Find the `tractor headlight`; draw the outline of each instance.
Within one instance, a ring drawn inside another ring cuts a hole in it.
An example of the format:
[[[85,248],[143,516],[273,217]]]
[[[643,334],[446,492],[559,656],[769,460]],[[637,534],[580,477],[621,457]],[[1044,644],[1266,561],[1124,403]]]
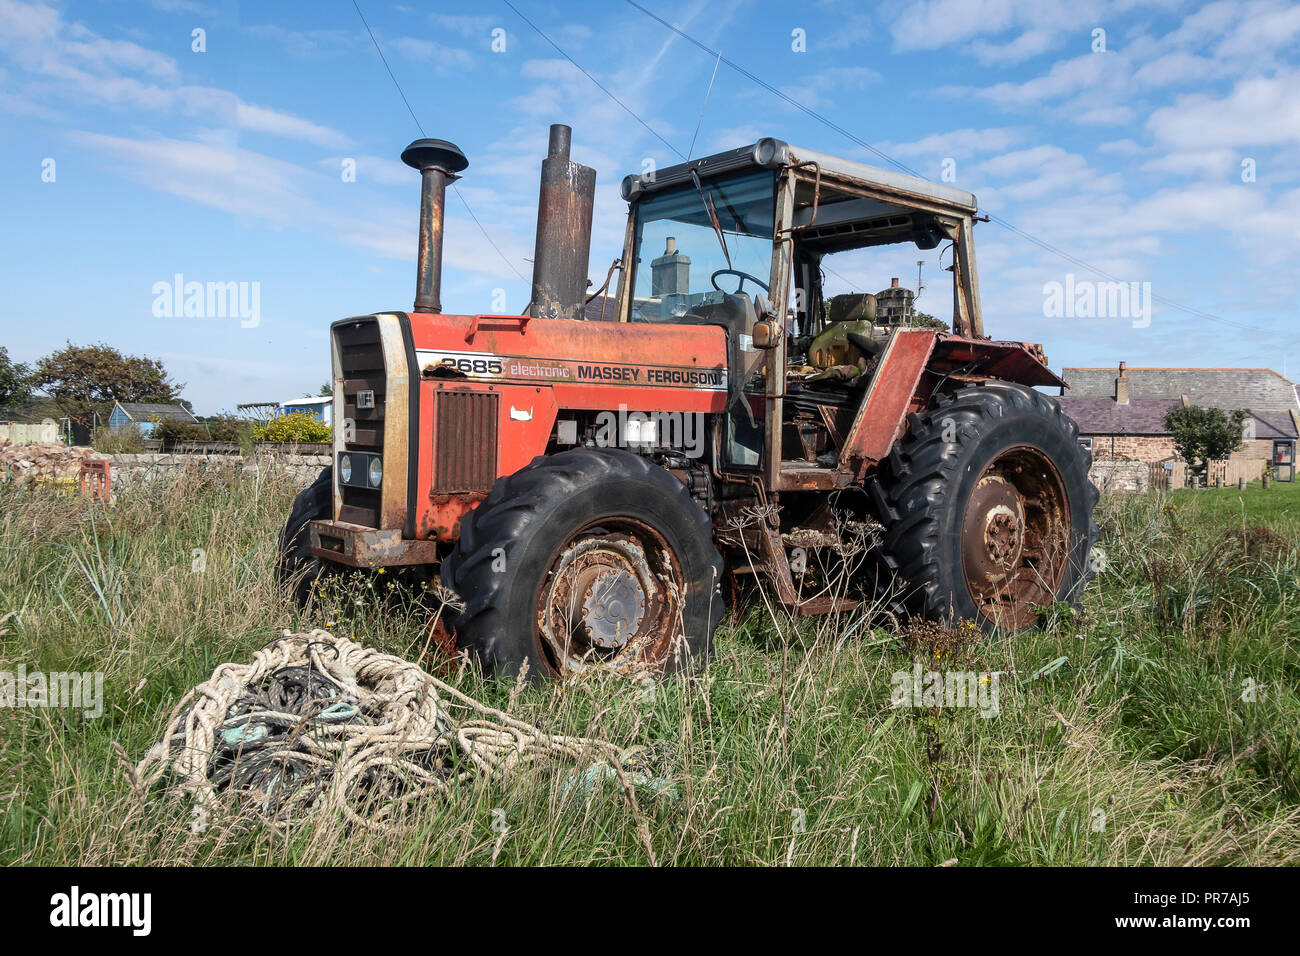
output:
[[[382,478],[382,461],[378,456],[370,458],[368,469],[368,480],[371,487],[379,488]]]
[[[350,455],[344,454],[339,456],[339,470],[342,483],[350,483],[352,475],[352,461]]]

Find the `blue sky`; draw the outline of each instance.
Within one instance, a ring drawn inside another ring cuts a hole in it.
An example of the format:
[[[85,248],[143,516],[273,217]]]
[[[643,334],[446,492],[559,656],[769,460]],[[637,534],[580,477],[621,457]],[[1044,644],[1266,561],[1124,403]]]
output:
[[[0,0],[0,344],[28,362],[66,342],[101,342],[164,359],[200,413],[313,392],[328,376],[327,324],[339,317],[411,306],[419,177],[396,159],[418,132],[349,1],[241,3],[200,0]],[[877,3],[667,0],[647,7],[799,101],[930,179],[950,169],[988,212],[1092,265],[1222,320],[1190,315],[1157,301],[1148,328],[1124,318],[1045,318],[1044,284],[1087,272],[990,222],[975,231],[987,332],[1043,343],[1053,365],[1234,365],[1274,367],[1300,379],[1300,160],[1300,6],[1279,2],[928,0]],[[446,312],[516,311],[526,305],[540,160],[552,121],[574,126],[574,158],[599,170],[591,274],[598,283],[620,248],[625,207],[616,191],[623,174],[678,158],[502,3],[363,2],[362,8],[426,133],[459,143],[471,164],[448,206],[443,302]],[[568,4],[515,0],[516,6],[680,153],[689,150],[715,60],[623,2]],[[880,165],[881,160],[722,64],[704,110],[696,156],[769,136]],[[187,281],[259,283],[261,320],[155,316],[155,286],[179,274]],[[908,250],[838,271],[870,292],[898,274],[911,286],[921,258],[931,287],[920,305],[946,317],[935,252]],[[463,196],[502,255],[469,218]],[[344,160],[355,160],[356,182],[344,181]],[[193,30],[204,30],[205,52],[194,52]]]

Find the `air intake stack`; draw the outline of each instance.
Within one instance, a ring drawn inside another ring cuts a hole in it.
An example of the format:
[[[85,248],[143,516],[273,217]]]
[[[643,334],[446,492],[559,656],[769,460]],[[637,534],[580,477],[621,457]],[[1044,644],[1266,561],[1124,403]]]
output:
[[[417,289],[413,312],[441,313],[440,294],[446,186],[459,178],[458,174],[468,166],[468,160],[457,146],[445,140],[426,138],[413,141],[401,154],[402,161],[421,172],[422,179],[417,264]]]
[[[586,294],[596,173],[593,168],[570,161],[571,127],[555,124],[550,127],[548,155],[542,164],[530,313],[533,317],[579,319],[583,317]]]

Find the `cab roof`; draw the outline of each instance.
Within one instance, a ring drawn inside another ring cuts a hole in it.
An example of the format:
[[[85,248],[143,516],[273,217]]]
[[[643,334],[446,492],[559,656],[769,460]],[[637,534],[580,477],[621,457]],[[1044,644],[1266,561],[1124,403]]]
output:
[[[624,200],[634,202],[645,196],[689,182],[694,170],[703,180],[749,169],[771,168],[808,163],[816,163],[823,175],[848,180],[859,185],[887,190],[903,197],[911,195],[931,203],[950,207],[954,213],[973,215],[978,207],[976,197],[970,192],[922,178],[877,167],[790,144],[773,138],[763,138],[752,144],[657,170],[651,182],[635,174],[624,178],[621,189]]]

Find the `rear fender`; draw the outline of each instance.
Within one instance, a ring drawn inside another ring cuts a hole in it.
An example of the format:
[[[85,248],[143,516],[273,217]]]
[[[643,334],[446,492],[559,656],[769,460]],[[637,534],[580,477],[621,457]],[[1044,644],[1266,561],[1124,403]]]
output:
[[[973,382],[997,379],[1030,386],[1063,386],[1067,383],[1048,368],[1040,347],[1024,343],[971,338],[914,328],[895,331],[880,358],[880,363],[845,440],[840,467],[852,471],[858,479],[889,454],[895,442],[906,432],[908,413],[925,408],[934,389],[948,382]]]

